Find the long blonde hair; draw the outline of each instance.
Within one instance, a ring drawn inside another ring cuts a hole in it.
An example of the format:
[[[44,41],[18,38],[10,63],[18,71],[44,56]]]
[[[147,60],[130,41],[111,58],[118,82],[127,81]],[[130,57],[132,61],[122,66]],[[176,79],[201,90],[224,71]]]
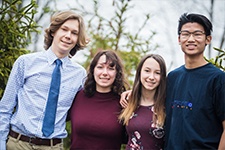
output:
[[[119,116],[119,120],[123,122],[124,125],[128,125],[129,120],[132,115],[134,112],[138,107],[140,103],[141,98],[142,84],[140,78],[141,70],[143,65],[146,60],[146,59],[151,58],[155,59],[159,64],[160,68],[160,74],[161,78],[160,79],[160,83],[156,90],[156,92],[154,96],[154,105],[153,122],[158,125],[161,126],[165,125],[164,124],[165,118],[165,102],[166,82],[166,67],[164,59],[159,55],[157,54],[149,54],[142,58],[139,64],[138,65],[136,72],[135,79],[133,86],[133,87],[130,98],[128,101],[128,107],[122,110],[121,114]]]

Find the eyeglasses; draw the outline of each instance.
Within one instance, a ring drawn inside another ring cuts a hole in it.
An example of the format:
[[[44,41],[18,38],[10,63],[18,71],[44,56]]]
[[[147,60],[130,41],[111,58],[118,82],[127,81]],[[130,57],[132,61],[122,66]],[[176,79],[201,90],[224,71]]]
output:
[[[206,32],[198,30],[193,32],[185,31],[179,31],[180,35],[181,38],[186,40],[187,39],[192,35],[194,39],[202,39],[202,36],[206,34],[204,33]]]

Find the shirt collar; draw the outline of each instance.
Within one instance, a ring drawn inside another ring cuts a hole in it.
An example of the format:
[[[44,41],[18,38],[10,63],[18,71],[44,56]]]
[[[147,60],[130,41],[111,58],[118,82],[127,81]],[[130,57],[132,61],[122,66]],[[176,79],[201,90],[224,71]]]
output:
[[[46,51],[49,65],[52,65],[57,58],[58,60],[58,58],[51,49],[50,49]],[[62,68],[65,68],[66,66],[69,62],[70,61],[68,56],[65,57],[60,59],[62,62]]]

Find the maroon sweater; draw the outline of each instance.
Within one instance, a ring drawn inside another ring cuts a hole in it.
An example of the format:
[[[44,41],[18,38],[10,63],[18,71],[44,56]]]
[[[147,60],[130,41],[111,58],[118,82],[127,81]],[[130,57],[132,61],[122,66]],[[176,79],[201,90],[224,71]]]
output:
[[[126,147],[126,150],[132,150],[130,149],[138,150],[136,149],[143,150],[159,150],[163,148],[164,140],[164,129],[154,127],[152,123],[153,111],[153,106],[139,106],[137,110],[135,111],[133,115],[129,121],[128,126],[126,127],[129,138],[128,143]]]
[[[112,93],[113,92],[107,93],[100,93],[96,92],[93,97],[89,97],[85,96],[82,89],[77,95],[73,104],[71,108],[70,115],[72,129],[71,138],[71,149],[102,149],[100,150],[107,149],[120,149],[122,143],[123,127],[118,121],[118,116],[121,110],[121,107],[119,103],[119,99],[120,97]]]

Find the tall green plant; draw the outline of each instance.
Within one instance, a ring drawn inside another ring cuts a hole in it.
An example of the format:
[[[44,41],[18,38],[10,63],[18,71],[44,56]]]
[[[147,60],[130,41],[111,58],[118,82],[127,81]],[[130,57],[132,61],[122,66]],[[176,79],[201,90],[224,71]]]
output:
[[[207,61],[212,63],[213,64],[217,67],[224,71],[225,73],[225,48],[224,50],[217,48],[214,47],[214,50],[218,51],[220,53],[215,57],[217,58],[206,59]]]
[[[125,74],[127,79],[130,79],[130,83],[132,84],[133,79],[132,79],[134,71],[141,57],[146,54],[156,49],[157,45],[152,44],[151,40],[155,34],[155,33],[148,30],[144,36],[148,38],[143,38],[141,34],[142,30],[147,26],[150,19],[150,15],[148,14],[142,16],[146,18],[141,25],[140,28],[136,28],[136,32],[130,31],[127,28],[128,23],[132,17],[132,7],[128,0],[123,0],[113,1],[112,10],[114,10],[114,14],[110,18],[106,18],[102,16],[99,12],[99,6],[100,4],[98,0],[93,0],[94,4],[93,6],[94,14],[88,10],[84,10],[86,8],[77,2],[77,8],[70,8],[82,13],[84,17],[86,14],[89,18],[87,27],[88,31],[88,35],[90,36],[91,41],[89,45],[89,54],[86,55],[86,60],[83,65],[86,69],[88,67],[91,60],[93,58],[97,51],[102,50],[110,49],[116,51],[122,60],[125,67]],[[67,122],[67,130],[69,135],[64,141],[64,148],[69,149],[70,138],[71,130],[71,126],[70,122]],[[125,149],[123,144],[121,149]]]
[[[25,49],[27,47],[31,40],[31,32],[38,32],[37,30],[37,26],[33,19],[36,12],[36,4],[34,0],[31,0],[30,3],[25,6],[21,6],[22,2],[23,1],[17,0],[3,0],[1,1],[0,12],[0,64],[0,98],[1,100],[10,72],[10,71],[15,60],[21,55],[29,52],[29,51]]]
[[[140,34],[145,28],[148,24],[150,19],[150,14],[142,15],[145,19],[142,23],[139,28],[135,28],[135,31],[130,31],[127,27],[131,21],[133,12],[132,13],[133,7],[129,0],[123,0],[113,1],[111,10],[115,10],[114,11],[113,15],[107,18],[102,16],[102,13],[99,13],[99,6],[101,5],[98,0],[93,0],[94,4],[94,13],[88,10],[84,10],[74,9],[77,11],[81,11],[83,15],[86,15],[91,18],[88,21],[88,25],[87,29],[91,40],[89,52],[91,52],[86,56],[87,60],[83,65],[86,69],[90,61],[98,50],[103,49],[110,49],[115,51],[119,54],[122,59],[123,63],[125,67],[125,73],[127,78],[132,80],[133,74],[140,59],[144,55],[156,49],[159,46],[156,44],[151,44],[152,39],[155,34],[154,32],[150,31],[150,29],[146,30],[144,36]],[[78,8],[86,8],[81,6]]]

